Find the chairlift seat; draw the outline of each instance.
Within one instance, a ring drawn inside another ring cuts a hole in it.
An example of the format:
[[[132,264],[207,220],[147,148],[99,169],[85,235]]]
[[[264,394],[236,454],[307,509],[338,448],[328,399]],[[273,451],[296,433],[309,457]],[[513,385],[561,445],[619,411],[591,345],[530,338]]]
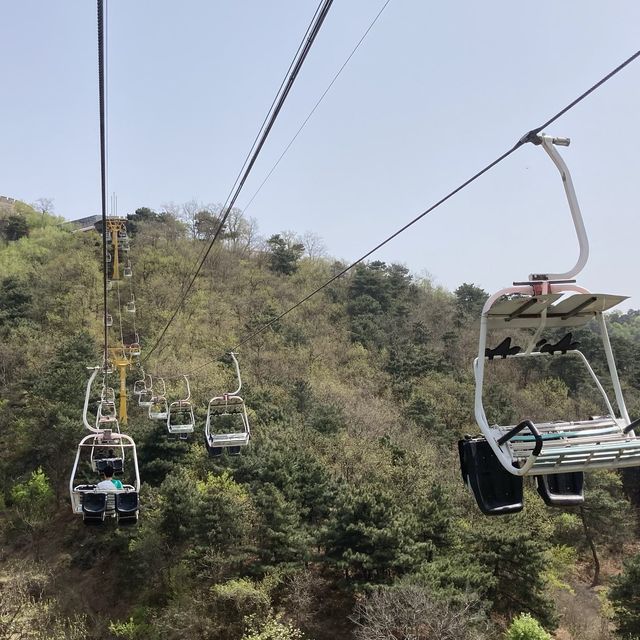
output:
[[[138,510],[139,508],[138,493],[134,491],[127,491],[115,494],[115,510],[118,524],[135,524],[138,519]]]
[[[113,468],[114,475],[122,475],[124,471],[124,466],[123,459],[118,457],[119,458],[101,458],[95,460],[95,471],[100,474],[104,472],[104,469],[110,466]]]
[[[167,427],[169,434],[188,434],[194,432],[195,423],[195,419],[193,411],[193,406],[189,400],[179,400],[171,403],[168,408],[167,421]]]
[[[579,421],[558,421],[535,424],[543,441],[542,450],[526,475],[539,475],[585,471],[601,468],[609,469],[640,465],[640,438],[636,437],[633,431],[625,432],[629,427],[624,420],[607,416],[599,418]],[[528,458],[535,446],[535,438],[528,430],[524,430],[503,445],[508,448],[513,458],[523,460]],[[497,435],[501,436],[510,431],[513,427],[495,427]]]
[[[166,398],[162,396],[156,396],[152,398],[148,413],[149,419],[156,420],[168,420],[168,407]]]
[[[237,433],[215,434],[209,433],[207,439],[210,447],[241,447],[249,444],[250,436],[249,432],[235,432]]]
[[[536,478],[537,482],[537,490],[540,496],[548,506],[574,506],[582,504],[584,500],[583,486],[584,482],[584,472],[570,472],[550,475],[539,476]]]
[[[522,510],[524,505],[522,477],[511,474],[504,468],[492,450],[490,445],[484,438],[459,440],[458,445],[461,469],[464,482],[471,488],[477,503],[482,512],[487,515],[504,515],[518,512]]]
[[[103,523],[104,521],[107,509],[107,493],[102,493],[86,492],[82,497],[82,511],[84,523],[88,525],[98,525]]]
[[[151,389],[143,389],[138,395],[138,405],[141,407],[150,407],[152,403],[153,393]]]

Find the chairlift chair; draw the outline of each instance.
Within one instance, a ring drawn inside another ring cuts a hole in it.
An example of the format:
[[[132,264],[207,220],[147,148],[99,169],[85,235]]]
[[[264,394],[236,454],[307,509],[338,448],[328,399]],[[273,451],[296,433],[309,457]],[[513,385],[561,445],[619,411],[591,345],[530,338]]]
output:
[[[129,435],[110,432],[90,433],[82,439],[78,445],[69,483],[69,488],[72,510],[75,515],[82,516],[85,525],[100,525],[109,520],[115,520],[119,525],[133,524],[138,521],[139,505],[140,477],[135,442]],[[131,463],[127,465],[131,478],[124,480],[122,489],[105,490],[97,490],[96,484],[89,484],[85,479],[90,472],[93,476],[99,472],[99,467],[110,462],[124,474],[124,457]],[[96,456],[96,451],[111,450],[117,449],[123,458],[114,457],[108,458]]]
[[[133,391],[134,395],[139,396],[146,390],[146,378],[143,372],[143,378],[139,380],[134,381]]]
[[[130,313],[136,313],[135,298],[133,294],[131,294],[131,299],[130,301],[126,303],[125,307],[126,311]]]
[[[206,420],[204,433],[207,450],[211,456],[221,455],[225,449],[229,454],[239,454],[241,446],[246,446],[250,439],[250,430],[247,412],[244,401],[239,395],[242,386],[239,365],[234,353],[230,353],[235,367],[239,387],[233,392],[214,397],[208,403]]]
[[[145,381],[145,386],[143,390],[138,394],[138,405],[141,407],[145,407],[147,408],[151,406],[154,393],[153,392],[153,380],[151,376],[147,374],[146,379],[148,379],[148,383]]]
[[[101,401],[106,402],[115,403],[115,392],[114,388],[107,386],[103,386],[101,393]]]
[[[96,428],[99,429],[103,418],[113,419],[117,419],[117,413],[116,406],[114,401],[106,400],[101,400],[98,405],[98,408],[96,416]]]
[[[168,419],[168,403],[166,399],[166,386],[163,378],[157,378],[156,392],[151,401],[152,403],[149,407],[148,414],[150,419],[163,421]]]
[[[190,433],[193,433],[195,426],[195,419],[192,404],[190,400],[191,395],[189,381],[187,376],[183,376],[185,381],[187,392],[186,398],[172,402],[168,405],[167,422],[167,429],[169,434],[173,435],[177,435],[182,439],[186,439]]]
[[[105,316],[106,326],[109,327],[113,326],[113,319],[112,315],[107,313]]]
[[[133,274],[132,269],[130,264],[129,263],[124,267],[123,272],[123,276],[129,278],[131,278]]]
[[[140,343],[137,341],[128,345],[128,347],[129,355],[133,357],[139,357],[141,354],[141,348]]]
[[[619,295],[592,293],[575,283],[574,277],[585,265],[588,255],[588,241],[569,172],[554,145],[567,146],[569,141],[540,134],[537,139],[561,173],[580,246],[580,254],[576,265],[567,273],[530,275],[529,280],[498,291],[487,300],[482,310],[478,354],[474,362],[475,386],[475,418],[482,432],[482,437],[464,439],[458,443],[463,477],[473,492],[482,511],[490,516],[522,510],[522,477],[537,476],[538,491],[546,503],[553,506],[579,504],[583,501],[582,490],[583,472],[597,469],[613,469],[640,465],[640,439],[633,433],[640,420],[631,421],[627,411],[603,313],[627,298]],[[546,359],[560,357],[574,358],[585,367],[601,398],[607,413],[601,416],[588,416],[578,420],[557,416],[536,423],[525,417],[516,425],[489,425],[483,403],[485,371],[489,363],[525,359]],[[597,322],[608,366],[609,382],[615,397],[616,411],[597,375],[573,338],[572,331],[593,321]],[[510,330],[514,328],[528,329],[532,334],[526,346],[511,345],[511,338],[506,338],[495,348],[487,348],[488,330]],[[557,342],[541,338],[545,329],[565,328],[569,333]]]
[[[151,404],[153,396],[153,392],[149,389],[144,389],[138,396],[138,407],[148,408]]]

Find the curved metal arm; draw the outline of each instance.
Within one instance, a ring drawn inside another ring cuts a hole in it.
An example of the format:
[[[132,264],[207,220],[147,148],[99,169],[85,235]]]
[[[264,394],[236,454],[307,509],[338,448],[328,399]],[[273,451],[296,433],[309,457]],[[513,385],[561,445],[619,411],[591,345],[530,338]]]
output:
[[[183,377],[184,377],[186,385],[187,390],[187,394],[186,398],[183,399],[182,402],[189,402],[191,395],[190,387],[188,378],[185,374]]]
[[[522,421],[515,427],[498,439],[498,444],[501,446],[510,440],[525,428],[528,428],[531,433],[534,437],[536,443],[530,456],[537,457],[542,449],[543,443],[542,437],[538,430],[531,420],[527,419]]]
[[[98,431],[98,430],[89,424],[87,417],[88,407],[91,388],[93,382],[97,374],[100,367],[94,367],[93,372],[88,381],[86,391],[84,404],[83,411],[83,421],[85,428],[94,433]]]
[[[538,138],[542,146],[554,163],[561,175],[565,192],[571,213],[579,244],[580,252],[576,264],[569,270],[563,273],[549,273],[544,275],[550,280],[557,280],[572,279],[585,267],[589,253],[589,244],[580,209],[569,170],[554,145],[569,146],[569,138],[557,138],[541,133]],[[533,274],[530,279],[535,279]]]
[[[151,374],[147,374],[144,376],[145,382],[145,387],[147,391],[152,391],[153,387],[153,380]],[[149,384],[147,387],[146,382],[146,378],[150,379],[149,380]]]
[[[238,388],[234,392],[227,394],[231,396],[239,394],[242,387],[241,375],[240,374],[239,364],[237,360],[234,352],[229,352],[235,366],[236,373],[238,381]]]

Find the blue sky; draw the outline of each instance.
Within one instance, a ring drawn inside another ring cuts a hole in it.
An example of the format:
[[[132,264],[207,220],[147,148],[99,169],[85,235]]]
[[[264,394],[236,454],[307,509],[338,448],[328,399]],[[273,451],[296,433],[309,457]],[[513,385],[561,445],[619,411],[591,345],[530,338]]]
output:
[[[509,147],[525,132],[540,124],[640,47],[640,3],[632,1],[542,0],[534,3],[391,0],[382,17],[247,213],[256,219],[263,236],[283,230],[315,233],[323,239],[329,254],[348,261],[358,257]],[[244,0],[228,1],[108,0],[109,190],[117,192],[120,213],[192,200],[211,203],[224,201],[316,5],[316,0]],[[30,202],[42,197],[54,198],[56,213],[72,219],[100,211],[95,2],[26,0],[2,3],[0,134],[0,193]],[[382,250],[376,258],[401,263],[451,289],[466,281],[493,291],[534,271],[561,271],[574,264],[577,250],[559,176],[542,149],[528,145]],[[640,192],[640,62],[635,62],[550,128],[549,133],[572,137],[572,146],[562,152],[572,172],[591,242],[591,259],[579,282],[595,291],[632,295],[628,306],[640,308],[640,286],[636,266]],[[384,0],[336,0],[238,205],[242,208],[382,5]]]

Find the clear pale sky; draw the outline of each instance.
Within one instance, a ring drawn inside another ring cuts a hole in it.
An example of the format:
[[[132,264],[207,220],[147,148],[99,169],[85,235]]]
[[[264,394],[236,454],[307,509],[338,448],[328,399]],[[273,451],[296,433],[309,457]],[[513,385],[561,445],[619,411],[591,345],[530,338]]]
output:
[[[393,0],[248,212],[264,236],[283,230],[312,231],[322,238],[330,255],[349,261],[355,259],[508,148],[640,48],[640,3],[636,1],[539,0],[535,3]],[[242,0],[228,1],[108,0],[109,191],[116,191],[121,216],[145,205],[159,210],[165,202],[223,202],[316,6],[317,0]],[[4,0],[0,6],[0,135],[0,193],[30,202],[42,197],[54,198],[56,213],[71,219],[100,212],[95,1]],[[427,273],[450,290],[466,280],[492,291],[539,271],[563,271],[575,263],[577,248],[559,176],[542,149],[528,145],[378,253],[377,259],[406,264],[415,274]],[[593,290],[634,296],[626,306],[640,308],[640,281],[637,267],[640,189],[640,61],[635,62],[556,123],[548,133],[571,137],[573,144],[562,152],[572,172],[591,242],[591,259],[579,282]],[[238,205],[242,208],[382,5],[384,0],[336,0]]]

